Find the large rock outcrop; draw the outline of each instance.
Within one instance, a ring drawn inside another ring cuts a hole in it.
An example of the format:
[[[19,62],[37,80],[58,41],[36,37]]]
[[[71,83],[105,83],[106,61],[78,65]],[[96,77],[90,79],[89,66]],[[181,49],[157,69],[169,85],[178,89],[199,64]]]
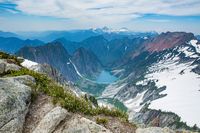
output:
[[[95,123],[95,122],[84,117],[79,115],[80,114],[72,113],[68,112],[67,110],[58,106],[53,105],[51,102],[51,98],[48,96],[41,94],[40,94],[34,103],[32,103],[29,109],[29,111],[27,115],[25,125],[24,123],[24,128],[23,132],[26,133],[78,133],[111,133],[111,131],[110,131],[104,127]]]
[[[54,131],[56,127],[57,126],[58,126],[63,119],[65,119],[66,116],[69,115],[67,111],[67,110],[64,109],[60,107],[55,107],[55,108],[50,111],[50,112],[46,114],[42,120],[41,120],[36,128],[33,132],[34,133],[50,133]]]
[[[94,122],[90,120],[85,118],[78,115],[74,115],[69,121],[65,121],[65,123],[54,133],[110,133],[112,132],[102,126],[97,124]]]
[[[17,133],[22,132],[26,114],[27,114],[31,99],[31,89],[30,87],[25,85],[25,83],[29,82],[30,83],[34,83],[34,79],[32,77],[28,76],[21,76],[17,77],[1,78],[0,79],[0,133]]]
[[[8,61],[9,60],[1,59],[0,60],[0,74],[2,74],[11,70],[19,70],[21,67],[13,63]]]

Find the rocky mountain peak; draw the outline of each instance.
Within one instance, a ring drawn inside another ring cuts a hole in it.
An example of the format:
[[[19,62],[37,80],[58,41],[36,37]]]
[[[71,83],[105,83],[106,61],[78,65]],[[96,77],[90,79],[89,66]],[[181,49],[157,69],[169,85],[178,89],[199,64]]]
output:
[[[150,40],[148,40],[145,44],[145,50],[150,51],[148,52],[152,52],[157,51],[157,52],[167,49],[174,47],[178,45],[181,45],[186,43],[195,38],[193,34],[192,33],[178,32],[165,32],[167,33],[162,33],[158,36]]]

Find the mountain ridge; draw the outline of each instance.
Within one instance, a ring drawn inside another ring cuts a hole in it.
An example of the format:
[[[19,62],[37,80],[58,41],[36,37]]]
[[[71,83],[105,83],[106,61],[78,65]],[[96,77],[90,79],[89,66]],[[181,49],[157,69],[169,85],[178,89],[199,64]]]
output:
[[[32,46],[36,46],[45,44],[41,41],[36,39],[34,40],[32,40],[28,39],[24,40],[14,37],[0,37],[0,50],[14,54],[16,51],[23,47],[27,45]]]
[[[87,50],[82,49],[78,49],[74,54],[75,55],[70,55],[61,43],[57,42],[52,42],[54,43],[47,43],[46,45],[35,47],[25,47],[20,50],[16,53],[16,55],[21,56],[30,60],[40,63],[45,63],[49,64],[57,69],[62,73],[64,77],[70,81],[76,82],[82,78],[79,73],[79,71],[84,75],[88,77],[92,77],[93,74],[96,75],[102,70],[101,65],[99,61],[95,55]],[[83,54],[80,57],[79,54]],[[91,65],[94,63],[96,65]]]

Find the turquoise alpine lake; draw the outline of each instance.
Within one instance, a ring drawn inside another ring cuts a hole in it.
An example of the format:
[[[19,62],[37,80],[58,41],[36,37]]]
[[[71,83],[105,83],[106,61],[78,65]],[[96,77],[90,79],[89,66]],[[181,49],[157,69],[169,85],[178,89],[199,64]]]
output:
[[[110,73],[110,72],[103,70],[105,71],[102,71],[98,77],[97,76],[96,82],[102,84],[109,84],[115,82],[118,78]]]

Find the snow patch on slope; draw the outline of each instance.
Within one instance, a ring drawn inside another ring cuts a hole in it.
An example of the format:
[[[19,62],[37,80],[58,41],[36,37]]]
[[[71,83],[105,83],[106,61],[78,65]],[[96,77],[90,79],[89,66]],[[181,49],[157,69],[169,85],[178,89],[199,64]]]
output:
[[[197,53],[200,53],[200,44],[196,44],[199,42],[196,40],[192,40],[188,43],[190,44],[194,47],[195,47]]]
[[[27,59],[23,59],[25,60],[21,63],[22,66],[31,70],[38,71],[40,69],[40,65],[38,63],[31,61]]]
[[[126,45],[125,50],[126,51],[128,47]]]
[[[69,59],[70,62],[73,66],[77,74],[82,78],[83,78],[83,77],[78,70],[74,63]]]
[[[136,83],[137,86],[140,85],[144,86],[148,84],[148,80],[145,79],[137,82]]]
[[[71,64],[72,64],[77,74],[82,78],[88,81],[93,83],[97,83],[97,82],[84,77],[78,70],[78,69],[74,63],[69,59],[70,63]]]
[[[128,109],[132,111],[139,112],[143,106],[139,105],[143,102],[144,93],[145,95],[146,91],[141,92],[143,93],[138,93],[137,96],[132,99],[130,99],[124,102],[124,104]]]
[[[185,57],[191,57],[194,58],[199,56],[195,56],[195,52],[191,51],[190,48],[191,47],[182,47],[184,48],[180,48],[179,47],[178,52],[186,54],[185,55]]]
[[[24,60],[21,64],[23,66],[29,68],[33,66],[38,65],[38,63],[25,59]]]
[[[123,84],[119,86],[118,84],[112,84],[106,87],[107,88],[103,91],[102,96],[102,97],[107,98],[113,98],[121,89],[127,85],[126,83]]]
[[[199,116],[200,108],[199,104],[200,98],[200,75],[197,74],[192,72],[191,70],[197,66],[193,65],[190,65],[194,62],[182,63],[178,63],[179,57],[176,57],[172,59],[172,58],[165,60],[163,60],[159,62],[152,65],[149,69],[149,73],[144,77],[149,80],[153,80],[156,84],[157,88],[158,87],[166,86],[166,90],[163,91],[162,94],[166,94],[168,95],[164,97],[151,102],[150,106],[149,107],[153,109],[160,109],[164,111],[169,111],[174,112],[180,116],[181,116],[182,120],[187,122],[188,124],[192,126],[196,123],[199,127],[200,125],[200,114]]]

